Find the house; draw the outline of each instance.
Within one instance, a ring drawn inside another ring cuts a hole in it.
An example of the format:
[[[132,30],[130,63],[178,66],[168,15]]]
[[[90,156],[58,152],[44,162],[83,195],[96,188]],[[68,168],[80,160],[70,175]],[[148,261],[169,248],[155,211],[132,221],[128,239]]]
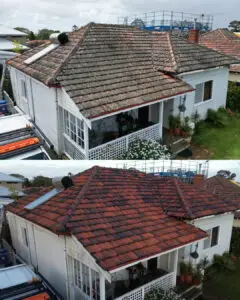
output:
[[[21,191],[23,187],[23,179],[0,172],[0,185],[8,188],[12,188],[16,190]]]
[[[202,182],[203,183],[202,187],[206,190],[210,192],[215,194],[218,197],[222,199],[227,199],[237,205],[240,203],[240,184],[232,180],[227,179],[222,176],[213,176],[200,183],[200,186]],[[240,227],[240,211],[237,211],[235,215],[233,225],[233,227]]]
[[[16,41],[24,44],[26,40],[26,34],[17,30],[7,27],[1,24],[0,25],[0,64],[2,64],[8,59],[13,58],[17,54],[13,51],[16,47],[14,42]],[[18,46],[20,46],[22,50],[26,50],[29,48],[26,46],[21,44]]]
[[[200,36],[200,44],[207,47],[222,53],[233,56],[234,57],[239,60],[240,60],[240,39],[235,33],[230,31],[227,29],[216,29],[216,30],[208,32]],[[240,82],[240,67],[239,65],[235,65],[233,64],[230,69],[229,78],[230,81],[236,82]]]
[[[190,116],[197,111],[201,118],[205,118],[209,108],[216,110],[221,106],[225,106],[228,83],[229,66],[235,62],[233,58],[216,52],[191,41],[196,39],[197,31],[193,30],[190,36],[190,41],[178,37],[168,32],[152,32],[133,27],[122,25],[90,24],[68,34],[61,33],[57,39],[55,34],[50,44],[37,47],[26,52],[22,55],[8,61],[15,100],[20,109],[30,116],[37,128],[50,143],[57,153],[63,153],[72,159],[107,159],[120,158],[123,153],[128,150],[129,144],[137,139],[146,139],[157,140],[164,139],[164,133],[169,126],[168,118],[172,114],[179,114],[179,105],[183,108],[181,116]]]
[[[166,178],[145,174],[135,170],[128,170],[94,167],[70,178],[65,176],[60,182],[55,182],[55,188],[44,188],[33,193],[8,206],[6,214],[10,229],[13,246],[19,256],[34,267],[65,299],[116,299],[120,300],[143,299],[144,295],[153,288],[160,287],[166,290],[175,287],[179,268],[179,262],[184,259],[194,264],[207,257],[210,262],[215,254],[222,254],[229,250],[234,214],[236,206],[192,185],[186,184],[174,178]],[[192,258],[192,252],[197,252],[196,260]]]

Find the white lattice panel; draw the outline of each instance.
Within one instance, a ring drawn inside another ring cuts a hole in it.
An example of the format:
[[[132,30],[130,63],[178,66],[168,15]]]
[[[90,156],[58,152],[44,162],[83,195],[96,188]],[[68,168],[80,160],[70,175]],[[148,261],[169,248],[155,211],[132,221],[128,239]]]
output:
[[[172,289],[174,286],[174,278],[175,274],[172,272],[173,273],[169,273],[145,285],[126,294],[114,300],[144,300],[144,296],[153,289],[160,288],[166,291]]]
[[[123,153],[127,151],[128,149],[129,144],[138,139],[145,140],[159,140],[160,138],[160,131],[159,126],[162,126],[159,124],[157,124],[152,126],[133,133],[104,144],[90,150],[89,151],[89,159],[92,160],[99,160],[119,159]]]
[[[86,159],[86,156],[75,146],[64,136],[64,152],[68,154],[72,159],[77,160],[82,160]]]

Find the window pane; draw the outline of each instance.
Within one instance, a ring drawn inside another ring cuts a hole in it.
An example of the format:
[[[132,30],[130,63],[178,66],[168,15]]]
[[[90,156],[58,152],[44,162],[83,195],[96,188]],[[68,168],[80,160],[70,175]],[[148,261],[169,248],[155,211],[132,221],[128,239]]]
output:
[[[209,82],[205,82],[204,89],[204,101],[210,100],[212,97],[212,87],[213,81],[207,81]]]
[[[206,231],[208,235],[208,237],[205,241],[204,239],[204,249],[206,249],[210,247],[211,235],[211,230],[207,230],[209,231]]]
[[[23,80],[21,80],[22,91],[22,95],[26,100],[27,98],[27,93],[26,82]]]
[[[77,141],[76,128],[76,120],[75,115],[74,117],[71,113],[70,116],[70,135],[71,139],[75,141],[75,142]]]
[[[219,229],[219,227],[219,226],[212,229],[212,234],[211,247],[216,246],[218,243]]]
[[[27,232],[26,228],[22,228],[22,233],[23,243],[27,248],[28,246],[28,241]]]
[[[64,131],[68,136],[70,133],[69,127],[70,129],[69,124],[69,114],[65,109],[64,111]]]
[[[74,277],[75,285],[81,289],[81,275],[80,262],[78,260],[74,259]]]
[[[100,300],[100,286],[99,273],[94,270],[91,270],[92,286],[92,299],[96,300]]]
[[[83,292],[90,296],[90,287],[89,272],[89,268],[84,264],[82,264],[82,270],[83,286]]]
[[[203,101],[203,84],[198,84],[196,85],[195,98],[195,103],[199,103]]]

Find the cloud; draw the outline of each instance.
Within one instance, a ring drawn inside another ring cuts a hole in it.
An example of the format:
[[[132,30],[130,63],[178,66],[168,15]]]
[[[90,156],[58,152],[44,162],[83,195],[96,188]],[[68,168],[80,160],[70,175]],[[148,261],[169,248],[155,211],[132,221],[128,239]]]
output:
[[[197,13],[198,14],[205,13],[215,14],[215,26],[226,27],[231,20],[238,18],[238,10],[232,8],[240,6],[237,0],[230,0],[219,5],[219,0],[203,0],[199,1],[183,0],[132,0],[79,0],[26,0],[1,0],[0,7],[0,22],[11,27],[23,26],[35,31],[41,28],[50,28],[69,31],[74,24],[80,26],[90,22],[113,23],[117,23],[119,16],[133,15],[139,13],[149,12],[155,10],[171,10]]]

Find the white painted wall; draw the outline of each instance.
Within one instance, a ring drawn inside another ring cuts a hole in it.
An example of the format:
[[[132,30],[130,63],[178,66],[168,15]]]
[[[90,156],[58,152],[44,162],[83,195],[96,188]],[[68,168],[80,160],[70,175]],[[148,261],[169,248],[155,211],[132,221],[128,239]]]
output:
[[[75,238],[70,236],[69,237],[59,236],[33,223],[7,211],[7,219],[9,223],[13,246],[19,256],[25,261],[35,267],[38,272],[66,299],[74,300],[78,298],[74,295],[73,276],[73,270],[67,266],[67,257],[70,256],[82,262],[99,273],[100,275],[100,280],[106,280],[111,281],[111,277],[110,274],[104,271],[96,264],[95,260]],[[24,244],[22,236],[21,228],[26,228],[29,242],[29,246],[27,248]]]
[[[66,281],[67,279],[65,255],[64,237],[60,237],[43,228],[40,227],[11,213],[7,212],[7,218],[9,223],[13,244],[17,254],[22,258],[28,263],[34,266],[39,273],[66,299],[67,295]],[[21,230],[22,227],[26,228],[27,230],[29,244],[28,248],[24,246]]]
[[[198,247],[199,259],[195,262],[198,263],[202,259],[206,257],[211,262],[215,253],[221,255],[225,252],[227,252],[230,250],[230,246],[234,216],[234,214],[230,213],[228,214],[220,215],[201,219],[193,221],[193,225],[205,231],[206,231],[215,227],[220,226],[219,235],[218,245],[211,247],[207,249],[203,249],[204,242],[202,241],[198,243]],[[195,250],[194,245],[191,249],[190,245],[189,247],[185,247],[185,251],[184,256],[186,261],[188,261],[190,252]]]
[[[229,81],[236,82],[240,83],[240,73],[238,73],[230,72],[229,75]]]
[[[216,110],[220,107],[226,105],[226,98],[227,94],[228,84],[229,69],[227,67],[223,67],[217,69],[207,70],[199,72],[178,76],[188,83],[195,89],[196,85],[207,81],[213,80],[213,88],[212,99],[201,103],[195,104],[195,91],[187,95],[185,116],[191,117],[192,113],[193,113],[197,110],[203,120],[206,118],[207,110],[210,109]],[[178,107],[180,103],[180,99],[176,98],[174,102],[174,115],[179,113]]]
[[[36,125],[43,133],[48,140],[53,144],[56,151],[58,152],[58,127],[56,97],[56,88],[50,88],[40,82],[33,79],[29,76],[11,67],[10,68],[10,73],[13,89],[14,98],[18,106],[25,114],[29,115]],[[25,80],[27,88],[28,99],[25,101],[22,96],[21,87],[21,80]]]

